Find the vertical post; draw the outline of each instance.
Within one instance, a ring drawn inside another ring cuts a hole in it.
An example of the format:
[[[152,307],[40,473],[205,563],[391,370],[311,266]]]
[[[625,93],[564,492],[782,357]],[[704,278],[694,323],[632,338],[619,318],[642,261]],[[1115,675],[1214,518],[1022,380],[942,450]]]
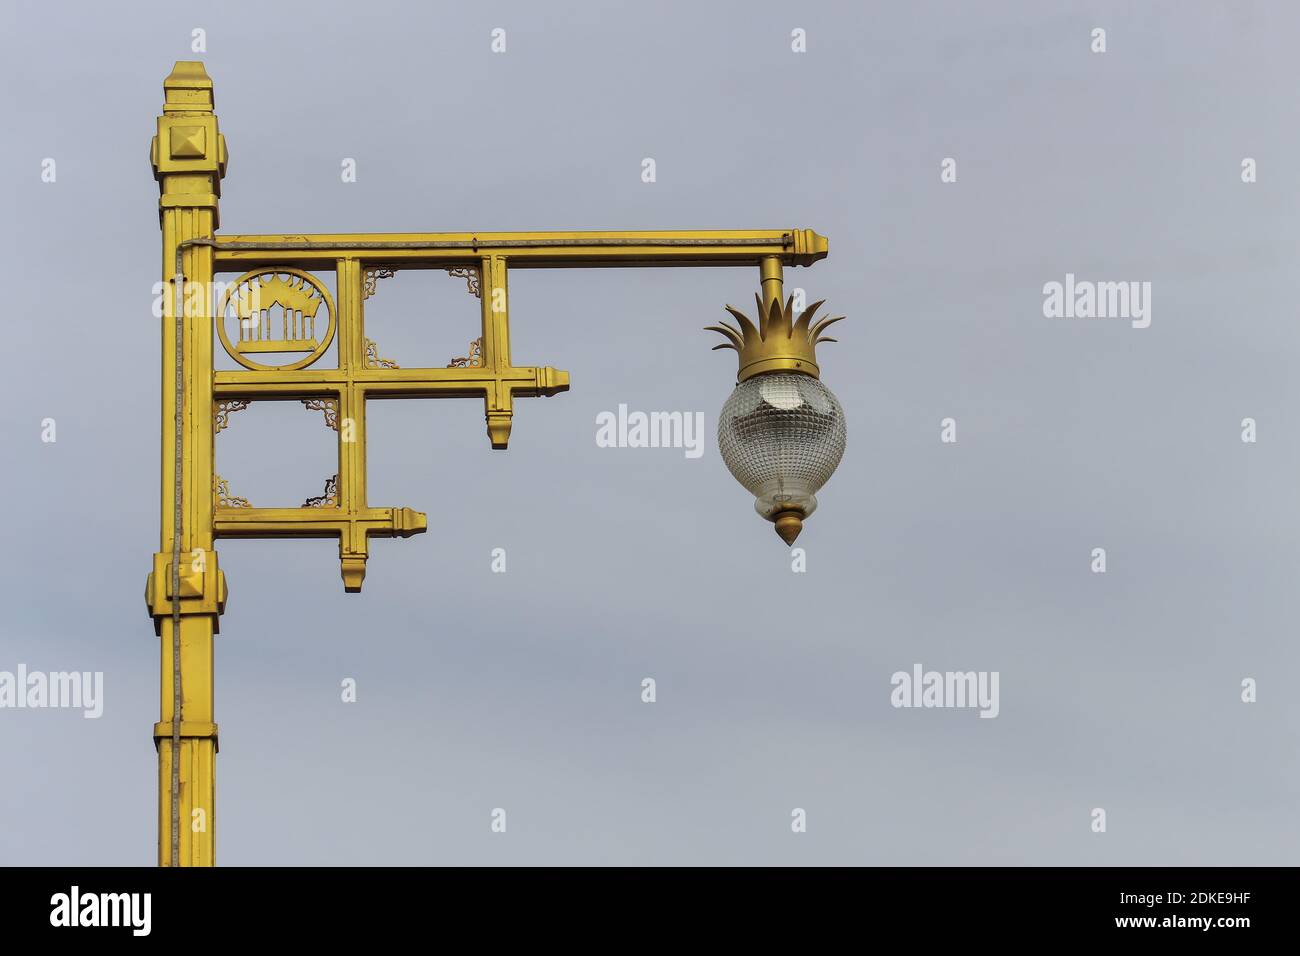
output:
[[[760,280],[763,302],[763,316],[767,315],[774,301],[783,309],[785,302],[783,287],[783,269],[781,260],[779,256],[764,256],[760,261]]]
[[[355,383],[355,377],[366,365],[363,282],[365,266],[355,258],[346,257],[336,260],[339,367],[345,371],[347,384],[339,389],[336,422],[338,433],[339,467],[337,490],[339,506],[345,513],[354,517],[367,507],[366,476],[366,398],[362,387]],[[350,520],[340,534],[340,565],[346,593],[360,593],[365,576],[368,553],[368,537],[364,527],[358,520]]]
[[[511,367],[508,308],[508,272],[507,259],[497,254],[482,257],[480,282],[483,338],[481,350],[484,367],[498,376],[496,382],[489,388],[485,400],[485,415],[490,444],[493,449],[506,449],[511,430],[513,411],[513,395],[509,386],[501,380],[500,374]]]
[[[162,277],[169,291],[162,327],[162,433],[160,549],[155,555],[145,595],[160,641],[160,720],[153,729],[159,760],[159,864],[165,866],[209,866],[213,864],[216,730],[213,707],[213,642],[225,598],[225,586],[213,547],[213,412],[212,303],[213,253],[210,243],[218,225],[218,200],[226,163],[225,144],[217,129],[211,81],[200,62],[180,61],[164,82],[165,102],[151,146],[152,166],[160,187],[159,217],[162,236]],[[177,308],[182,332],[177,342]],[[173,567],[177,546],[182,560]],[[178,251],[183,275],[177,275]]]

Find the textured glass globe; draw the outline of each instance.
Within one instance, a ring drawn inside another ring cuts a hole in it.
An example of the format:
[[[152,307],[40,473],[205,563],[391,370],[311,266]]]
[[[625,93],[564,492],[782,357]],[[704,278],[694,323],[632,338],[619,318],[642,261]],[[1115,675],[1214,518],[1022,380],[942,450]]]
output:
[[[738,384],[721,411],[718,427],[719,450],[731,474],[756,497],[755,507],[759,514],[771,520],[782,511],[800,511],[806,518],[816,507],[816,493],[829,479],[840,462],[846,443],[846,426],[843,410],[833,393],[816,378],[797,372],[772,372],[758,375]]]

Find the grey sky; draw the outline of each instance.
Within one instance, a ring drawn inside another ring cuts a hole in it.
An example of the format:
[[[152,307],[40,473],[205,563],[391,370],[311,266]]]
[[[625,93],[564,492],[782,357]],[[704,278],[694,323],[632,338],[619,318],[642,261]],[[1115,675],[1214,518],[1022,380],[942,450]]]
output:
[[[343,594],[332,541],[218,543],[232,593],[217,641],[218,863],[689,864],[1284,864],[1298,860],[1296,573],[1300,573],[1300,338],[1295,321],[1300,209],[1295,5],[1279,3],[564,4],[234,3],[3,4],[4,259],[10,357],[0,383],[6,542],[0,553],[0,669],[104,670],[105,714],[0,709],[0,863],[152,864],[155,860],[157,649],[141,596],[158,535],[159,333],[148,309],[161,258],[148,142],[174,60],[205,60],[231,157],[221,206],[222,232],[813,227],[830,238],[831,257],[785,278],[849,317],[818,355],[849,420],[848,451],[799,541],[809,558],[803,575],[720,461],[711,436],[736,368],[703,327],[752,302],[756,269],[512,272],[512,346],[516,362],[569,369],[570,393],[519,402],[509,452],[489,450],[479,400],[370,404],[370,502],[427,511],[427,535],[374,543],[363,594]],[[290,504],[321,491],[334,440],[317,413],[283,406],[241,412],[218,440],[218,470],[255,503]],[[476,336],[477,306],[459,279],[398,274],[369,302],[368,331],[401,364],[444,364]],[[919,662],[928,669],[1000,671],[1000,715],[890,707],[890,674]],[[1042,285],[1066,276],[1152,282],[1152,324],[1044,318]],[[595,415],[619,407],[706,412],[706,454],[596,447]],[[508,574],[489,573],[492,548],[508,549]],[[192,28],[207,29],[207,55],[189,53]],[[508,53],[489,52],[491,28],[507,29]],[[958,182],[939,183],[942,158],[957,158]],[[1107,574],[1089,572],[1092,548],[1107,548]],[[342,678],[358,680],[358,703],[339,702]],[[492,808],[508,810],[508,833],[489,832]],[[942,418],[957,420],[957,444],[939,443]],[[1257,159],[1259,182],[1241,183],[1242,157]],[[656,678],[658,703],[640,702],[641,678]],[[1240,702],[1244,677],[1259,680],[1258,703]],[[357,159],[358,182],[339,182],[342,158]],[[1089,52],[1092,28],[1107,29],[1107,53]],[[1090,832],[1091,808],[1107,809],[1107,833]],[[1258,420],[1258,443],[1239,440],[1245,416]],[[39,441],[44,417],[57,419],[57,444]],[[40,182],[42,158],[57,159],[57,183]],[[794,807],[808,811],[808,833],[790,832]],[[645,156],[657,159],[657,183],[640,182]],[[794,27],[807,30],[807,53],[790,52]]]

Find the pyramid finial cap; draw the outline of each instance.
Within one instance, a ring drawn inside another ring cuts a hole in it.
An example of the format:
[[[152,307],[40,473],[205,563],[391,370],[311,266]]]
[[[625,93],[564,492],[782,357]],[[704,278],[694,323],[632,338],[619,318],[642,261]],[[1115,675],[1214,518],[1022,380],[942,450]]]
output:
[[[201,61],[177,61],[172,71],[164,81],[165,104],[164,112],[212,112],[214,108],[213,84]]]

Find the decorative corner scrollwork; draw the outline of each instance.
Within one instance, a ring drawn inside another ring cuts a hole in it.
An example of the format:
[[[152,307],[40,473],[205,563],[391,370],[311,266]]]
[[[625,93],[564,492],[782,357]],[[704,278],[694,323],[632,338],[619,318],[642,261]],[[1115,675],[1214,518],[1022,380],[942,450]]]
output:
[[[447,364],[446,368],[458,368],[481,367],[483,366],[482,354],[481,350],[482,346],[482,339],[481,337],[472,341],[469,346],[469,352],[468,356],[455,358]]]
[[[215,434],[229,426],[228,416],[232,413],[246,408],[250,405],[250,400],[235,399],[217,402],[214,411]]]
[[[363,272],[363,287],[362,292],[363,300],[368,299],[377,292],[377,281],[382,278],[391,278],[396,274],[396,269],[375,267],[366,267]]]
[[[398,364],[390,360],[379,356],[377,343],[373,339],[365,338],[365,361],[366,367],[373,368],[390,368],[395,369],[400,367]]]
[[[337,505],[337,490],[338,474],[335,474],[326,481],[322,495],[308,498],[301,508],[317,508],[332,507]]]
[[[227,481],[218,475],[214,475],[214,494],[216,498],[218,507],[233,508],[247,508],[252,506],[248,499],[232,495]]]
[[[338,432],[337,409],[337,400],[332,398],[301,399],[302,404],[309,410],[321,411],[324,415],[326,426]]]
[[[447,267],[448,274],[452,277],[465,279],[467,283],[467,291],[476,298],[481,298],[480,268],[472,267]]]

